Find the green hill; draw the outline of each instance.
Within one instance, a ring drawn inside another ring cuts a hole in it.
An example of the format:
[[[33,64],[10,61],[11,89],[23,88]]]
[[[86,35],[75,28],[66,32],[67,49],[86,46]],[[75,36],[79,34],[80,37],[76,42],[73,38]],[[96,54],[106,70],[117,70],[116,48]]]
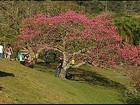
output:
[[[35,104],[41,103],[52,104],[74,104],[72,103],[88,104],[92,103],[93,104],[120,104],[124,103],[125,98],[124,95],[125,87],[128,87],[130,79],[126,76],[121,76],[110,70],[106,70],[95,67],[93,67],[89,65],[85,65],[80,68],[76,70],[72,68],[71,72],[82,73],[82,76],[77,79],[78,77],[79,76],[75,77],[75,80],[71,80],[58,78],[54,76],[54,69],[51,67],[45,67],[40,65],[34,66],[36,67],[32,69],[20,64],[18,61],[8,61],[4,59],[0,59],[0,103],[3,104],[26,104],[30,103]]]

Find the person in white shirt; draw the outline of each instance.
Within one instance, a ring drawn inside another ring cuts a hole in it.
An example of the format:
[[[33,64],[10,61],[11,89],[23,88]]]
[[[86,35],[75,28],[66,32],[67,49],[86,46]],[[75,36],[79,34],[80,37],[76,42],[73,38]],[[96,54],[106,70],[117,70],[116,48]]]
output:
[[[9,60],[11,60],[11,56],[13,52],[12,48],[10,44],[9,43],[6,49],[7,55],[6,59]]]
[[[1,43],[0,46],[0,58],[3,58],[3,47]]]

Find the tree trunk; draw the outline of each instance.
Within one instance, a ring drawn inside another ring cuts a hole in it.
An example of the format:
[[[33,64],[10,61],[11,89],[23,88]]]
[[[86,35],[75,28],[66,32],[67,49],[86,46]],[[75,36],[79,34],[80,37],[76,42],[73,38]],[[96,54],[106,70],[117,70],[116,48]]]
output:
[[[108,3],[109,2],[105,1],[105,12],[108,12]]]
[[[36,64],[37,64],[37,60],[39,56],[39,55],[38,51],[36,54],[35,52],[35,59],[34,57],[35,63]]]
[[[127,1],[123,1],[124,7],[124,12],[127,12],[127,3],[126,5]]]
[[[67,59],[66,54],[67,53],[63,52],[63,62],[62,69],[60,73],[60,77],[63,78],[67,77],[66,76],[66,72],[68,68],[67,65],[67,60],[66,62]]]
[[[66,77],[66,73],[67,69],[66,68],[62,68],[61,73],[60,71],[60,76],[61,78],[65,78]]]
[[[73,63],[69,62],[68,63],[69,59],[67,62],[67,58],[68,58],[65,52],[63,52],[63,62],[62,69],[60,73],[60,78],[66,78],[67,70],[71,67],[76,68],[86,63],[87,62],[82,62],[77,64],[71,65]]]
[[[132,1],[132,3],[130,11],[132,14],[134,6],[135,2],[136,1]]]

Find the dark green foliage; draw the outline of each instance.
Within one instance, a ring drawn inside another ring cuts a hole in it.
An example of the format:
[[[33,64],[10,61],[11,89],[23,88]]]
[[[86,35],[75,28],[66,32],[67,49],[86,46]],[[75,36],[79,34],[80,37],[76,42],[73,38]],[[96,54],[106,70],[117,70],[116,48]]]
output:
[[[122,2],[120,1],[111,1],[109,2],[108,3],[108,11],[117,12],[123,12],[124,10],[124,6]]]
[[[140,10],[140,1],[112,1],[114,0],[108,1],[100,1],[94,0],[92,1],[77,1],[78,4],[82,6],[85,6],[86,12],[91,13],[89,14],[94,14],[98,13],[105,12],[107,8],[107,11],[114,12],[139,12]]]
[[[137,45],[140,43],[140,18],[132,15],[129,15],[125,13],[118,13],[114,15],[114,20],[113,20],[115,25],[118,26],[118,32],[124,39],[132,44]]]
[[[140,96],[130,96],[126,99],[126,103],[131,104],[140,104]]]
[[[100,13],[103,11],[104,11],[104,6],[101,2],[97,1],[92,2],[94,1],[77,1],[78,4],[82,6],[85,6],[85,11],[91,14],[95,14]]]

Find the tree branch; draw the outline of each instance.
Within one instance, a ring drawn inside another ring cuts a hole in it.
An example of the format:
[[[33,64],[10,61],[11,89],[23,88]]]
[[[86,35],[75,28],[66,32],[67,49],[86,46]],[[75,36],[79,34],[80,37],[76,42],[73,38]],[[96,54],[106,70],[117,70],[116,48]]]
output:
[[[94,46],[88,48],[84,48],[78,51],[73,53],[73,55],[82,53],[83,52],[87,51],[94,48],[92,47]]]
[[[86,64],[86,62],[82,62],[77,64],[71,67],[76,68],[84,64]]]

